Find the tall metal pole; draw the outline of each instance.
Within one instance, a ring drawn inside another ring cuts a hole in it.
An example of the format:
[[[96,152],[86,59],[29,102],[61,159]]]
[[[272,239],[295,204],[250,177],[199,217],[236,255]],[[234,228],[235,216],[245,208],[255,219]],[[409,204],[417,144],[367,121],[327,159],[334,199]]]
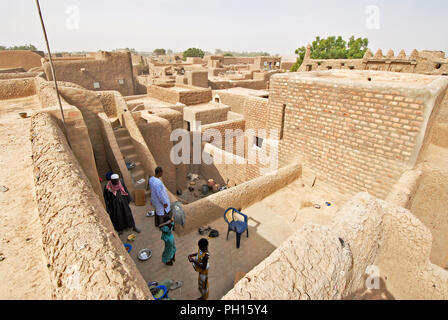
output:
[[[61,114],[63,124],[67,139],[67,141],[70,147],[70,142],[68,138],[67,131],[64,114],[62,105],[58,89],[58,86],[54,68],[54,66],[51,53],[48,39],[43,19],[40,7],[39,0],[36,0],[36,3],[44,35],[48,54],[50,63],[50,66],[57,96]]]

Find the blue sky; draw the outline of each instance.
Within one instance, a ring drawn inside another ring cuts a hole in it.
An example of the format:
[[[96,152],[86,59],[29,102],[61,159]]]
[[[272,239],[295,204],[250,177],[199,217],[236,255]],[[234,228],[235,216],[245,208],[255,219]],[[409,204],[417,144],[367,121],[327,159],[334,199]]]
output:
[[[189,47],[197,47],[213,52],[217,48],[236,51],[267,51],[273,54],[293,55],[296,48],[314,40],[315,36],[342,35],[345,39],[352,35],[369,38],[371,48],[398,51],[404,48],[408,53],[413,49],[443,50],[448,53],[448,0],[320,0],[307,1],[295,0],[151,0],[40,0],[42,10],[53,51],[93,51],[128,47],[143,51],[151,51],[156,48],[169,48],[180,52]],[[43,51],[44,43],[34,0],[0,0],[0,44],[8,46],[31,43]],[[366,28],[366,20],[370,17],[365,8],[372,5],[379,8],[379,29]],[[74,21],[66,10],[72,5],[79,9],[79,28],[67,28],[67,21]]]

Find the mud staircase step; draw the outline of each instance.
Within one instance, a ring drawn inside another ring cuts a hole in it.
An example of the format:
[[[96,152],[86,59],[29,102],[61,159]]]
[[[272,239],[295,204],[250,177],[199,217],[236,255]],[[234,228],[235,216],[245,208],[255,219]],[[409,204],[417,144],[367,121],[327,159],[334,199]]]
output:
[[[118,146],[124,158],[125,162],[130,161],[135,163],[135,167],[129,170],[133,183],[134,189],[146,189],[147,180],[146,179],[146,174],[141,162],[140,161],[136,150],[134,146],[131,138],[127,129],[122,127],[114,128],[114,132]],[[139,184],[138,181],[143,181]]]

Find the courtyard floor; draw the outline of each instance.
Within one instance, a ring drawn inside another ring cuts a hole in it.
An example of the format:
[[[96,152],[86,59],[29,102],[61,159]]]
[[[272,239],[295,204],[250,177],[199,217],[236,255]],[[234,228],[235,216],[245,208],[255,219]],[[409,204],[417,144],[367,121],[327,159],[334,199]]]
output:
[[[330,224],[338,208],[344,203],[336,193],[329,193],[318,188],[312,188],[303,185],[301,179],[274,193],[263,200],[243,210],[249,217],[249,238],[242,236],[240,249],[236,249],[236,234],[231,232],[226,242],[227,225],[222,217],[207,224],[212,228],[218,230],[220,234],[218,238],[209,239],[210,262],[211,266],[209,275],[210,293],[209,299],[221,299],[234,285],[235,276],[237,272],[247,273],[268,256],[283,242],[298,229],[306,223]],[[169,296],[176,299],[188,300],[199,298],[197,287],[197,274],[187,259],[188,254],[197,252],[197,242],[202,236],[196,231],[181,237],[175,236],[177,250],[175,266],[165,266],[161,260],[164,244],[161,238],[161,233],[154,225],[154,218],[145,216],[146,211],[152,207],[148,204],[144,207],[131,206],[137,226],[143,230],[132,243],[127,240],[127,236],[133,232],[124,232],[120,237],[124,243],[130,243],[134,246],[130,254],[146,281],[156,281],[160,282],[165,279],[181,280],[185,283],[182,288],[170,292]],[[147,261],[142,262],[137,259],[137,252],[143,248],[148,248],[152,250],[152,258]],[[321,209],[316,209],[312,206],[301,208],[301,203],[305,202],[321,204]],[[326,201],[331,202],[331,206],[325,206]]]

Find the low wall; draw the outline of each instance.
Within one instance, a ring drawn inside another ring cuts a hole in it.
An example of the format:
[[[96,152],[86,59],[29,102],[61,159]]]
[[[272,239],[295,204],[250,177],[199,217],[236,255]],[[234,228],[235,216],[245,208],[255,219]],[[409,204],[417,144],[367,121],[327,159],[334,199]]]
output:
[[[423,172],[420,166],[419,168],[413,170],[409,170],[403,173],[401,177],[398,181],[393,187],[386,199],[388,201],[404,208],[410,209],[410,207],[413,201],[419,185]]]
[[[431,245],[431,234],[418,219],[405,209],[375,198],[366,193],[360,193],[355,196],[338,211],[336,221],[330,227],[310,224],[306,225],[296,232],[267,258],[248,273],[223,299],[249,299],[253,300],[272,299],[294,300],[299,299],[342,299],[355,296],[359,293],[365,291],[365,279],[366,269],[372,265],[378,267],[380,274],[380,289],[388,291],[395,299],[448,299],[448,272],[430,263],[429,256]]]
[[[41,74],[40,72],[23,72],[5,73],[1,73],[0,71],[0,80],[14,79],[33,78]]]
[[[120,176],[124,181],[128,190],[132,195],[135,200],[134,188],[131,175],[129,170],[128,170],[122,154],[118,145],[113,129],[109,120],[105,113],[99,113],[98,116],[100,121],[101,131],[104,143],[107,160],[112,168],[113,172],[120,172]]]
[[[224,190],[184,206],[183,208],[186,216],[186,223],[185,228],[177,228],[176,232],[180,234],[186,234],[196,229],[200,226],[204,225],[223,216],[225,210],[230,207],[239,208],[245,208],[256,202],[260,201],[269,195],[286,186],[301,176],[302,168],[300,164],[293,164],[273,172],[231,188]]]
[[[23,79],[16,79],[0,80],[0,99],[2,100],[18,98],[24,97],[31,96],[36,94],[36,90],[35,81],[33,78],[27,78]]]
[[[36,199],[43,228],[43,245],[48,264],[53,290],[53,299],[152,299],[148,287],[114,230],[109,216],[94,193],[87,178],[69,147],[62,132],[53,118],[45,113],[39,113],[32,116],[31,133]]]
[[[0,68],[22,68],[27,71],[33,68],[42,66],[41,61],[44,55],[41,51],[19,50],[2,50],[0,53]]]

